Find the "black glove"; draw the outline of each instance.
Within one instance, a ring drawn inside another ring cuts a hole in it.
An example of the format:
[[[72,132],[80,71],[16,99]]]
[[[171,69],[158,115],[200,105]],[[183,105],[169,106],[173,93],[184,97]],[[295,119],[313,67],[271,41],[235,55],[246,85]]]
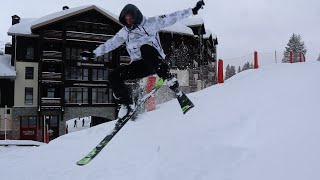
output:
[[[81,58],[85,60],[95,58],[95,54],[91,52],[87,51],[84,51],[80,53]]]
[[[199,0],[201,1],[198,1],[196,5],[192,10],[194,15],[198,14],[199,9],[203,8],[203,7],[205,4],[203,0]]]

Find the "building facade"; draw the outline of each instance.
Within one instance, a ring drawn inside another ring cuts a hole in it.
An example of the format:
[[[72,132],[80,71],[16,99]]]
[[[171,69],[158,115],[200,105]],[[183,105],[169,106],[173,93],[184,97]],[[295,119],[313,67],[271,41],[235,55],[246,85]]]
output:
[[[8,86],[14,86],[11,90],[13,97],[10,104],[12,123],[12,139],[26,139],[42,141],[44,137],[43,135],[44,127],[50,129],[52,133],[50,138],[53,139],[65,133],[65,121],[77,117],[93,116],[110,119],[115,119],[117,107],[114,101],[109,83],[109,74],[117,67],[128,62],[129,58],[124,45],[99,58],[86,60],[81,59],[80,54],[83,50],[92,51],[99,45],[114,36],[122,27],[116,16],[104,9],[93,5],[71,8],[65,7],[61,11],[36,19],[21,19],[18,15],[12,16],[12,25],[8,33],[12,38],[12,45],[10,49],[11,59],[11,65],[15,68],[17,75],[13,81]],[[213,39],[211,33],[207,38],[203,23],[192,27],[184,26],[187,31],[180,31],[176,29],[161,31],[159,35],[164,49],[168,56],[168,60],[172,68],[172,72],[176,74],[185,92],[195,92],[215,83],[209,78],[215,74],[216,50],[217,40]],[[188,58],[176,55],[179,50],[186,54]],[[206,68],[210,71],[207,75],[202,74]]]

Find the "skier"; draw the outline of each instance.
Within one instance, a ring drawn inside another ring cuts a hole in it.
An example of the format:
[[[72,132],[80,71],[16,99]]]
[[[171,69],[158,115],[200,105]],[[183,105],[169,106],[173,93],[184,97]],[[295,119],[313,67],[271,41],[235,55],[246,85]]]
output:
[[[171,14],[152,17],[148,18],[144,17],[140,11],[135,5],[129,4],[124,7],[119,16],[119,20],[124,26],[115,36],[98,47],[91,53],[87,51],[82,52],[80,56],[94,58],[100,56],[117,48],[124,43],[126,43],[126,47],[131,59],[130,65],[121,66],[110,74],[109,78],[111,87],[112,87],[114,92],[113,94],[115,98],[122,105],[118,113],[118,118],[120,119],[126,116],[134,107],[134,103],[131,96],[131,93],[124,82],[125,80],[143,78],[156,73],[160,78],[164,79],[169,88],[178,95],[181,94],[178,81],[170,72],[169,66],[164,62],[165,56],[164,52],[161,46],[158,31],[192,15],[192,14],[196,15],[201,8],[205,5],[203,0],[197,2],[196,7],[175,12]]]

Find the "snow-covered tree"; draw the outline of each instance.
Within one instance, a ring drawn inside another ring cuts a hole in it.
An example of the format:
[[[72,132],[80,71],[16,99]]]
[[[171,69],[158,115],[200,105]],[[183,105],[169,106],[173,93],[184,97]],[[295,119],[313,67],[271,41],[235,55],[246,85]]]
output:
[[[320,61],[320,53],[319,56],[317,60]]]
[[[235,66],[231,66],[230,69],[230,73],[231,77],[235,75],[236,75],[236,70]]]
[[[226,68],[226,73],[225,80],[229,79],[230,78],[236,74],[236,71],[235,66],[231,66],[228,64]]]
[[[300,35],[293,34],[290,38],[288,43],[287,46],[286,48],[285,46],[284,56],[282,60],[282,62],[286,63],[290,62],[290,53],[292,50],[293,54],[293,62],[300,62],[300,52],[306,54],[307,50],[303,41],[302,40]]]
[[[242,70],[243,71],[250,69],[250,65],[249,62],[247,62],[243,65]]]
[[[226,79],[230,78],[230,74],[229,76],[230,72],[230,65],[228,64],[226,68],[225,75],[225,79]]]

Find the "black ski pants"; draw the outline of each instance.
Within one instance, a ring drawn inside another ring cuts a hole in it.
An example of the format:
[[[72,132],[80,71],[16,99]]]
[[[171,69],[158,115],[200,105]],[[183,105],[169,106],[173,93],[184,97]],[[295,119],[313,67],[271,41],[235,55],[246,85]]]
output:
[[[110,74],[110,82],[112,89],[113,87],[114,94],[119,101],[120,104],[131,104],[132,102],[131,93],[128,88],[125,84],[124,80],[137,79],[141,79],[150,75],[157,74],[160,78],[167,79],[172,77],[168,64],[164,62],[157,50],[153,47],[149,45],[144,45],[140,47],[142,59],[140,60],[131,62],[129,65],[121,66]]]

